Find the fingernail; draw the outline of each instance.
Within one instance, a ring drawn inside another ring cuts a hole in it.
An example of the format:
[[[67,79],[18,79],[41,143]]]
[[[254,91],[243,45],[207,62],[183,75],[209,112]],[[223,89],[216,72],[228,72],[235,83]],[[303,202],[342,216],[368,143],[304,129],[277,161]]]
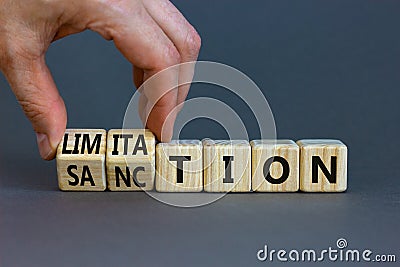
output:
[[[52,153],[53,152],[48,138],[46,134],[40,133],[36,133],[37,138],[37,142],[40,154],[43,159],[48,159],[49,157]]]

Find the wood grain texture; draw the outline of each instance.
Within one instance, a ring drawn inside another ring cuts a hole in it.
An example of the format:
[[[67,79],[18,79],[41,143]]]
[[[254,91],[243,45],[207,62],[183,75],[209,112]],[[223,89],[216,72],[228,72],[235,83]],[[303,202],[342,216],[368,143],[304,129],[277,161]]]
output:
[[[339,140],[323,139],[307,139],[296,141],[300,148],[300,190],[307,192],[344,192],[347,188],[347,148],[345,144]],[[327,176],[331,177],[332,181],[328,180]],[[323,168],[325,168],[325,174]],[[333,183],[333,177],[335,181]]]
[[[203,147],[204,184],[204,190],[207,192],[250,192],[251,188],[251,159],[250,146],[248,141],[240,140],[216,140],[206,139],[202,141]],[[230,159],[226,157],[231,157]]]
[[[144,129],[113,129],[108,132],[107,141],[106,166],[107,172],[107,179],[108,189],[112,191],[133,191],[152,190],[154,186],[155,170],[155,136],[150,130]]]
[[[63,138],[58,148],[56,157],[59,188],[64,191],[104,191],[106,187],[105,158],[106,148],[106,131],[102,129],[67,129]]]
[[[203,190],[202,159],[202,146],[200,140],[173,140],[169,143],[159,143],[156,147],[156,190],[160,192],[199,192]],[[182,180],[178,179],[179,174],[178,161],[176,161],[176,157],[186,157],[185,161],[182,162],[181,176]]]
[[[299,190],[299,147],[293,140],[254,140],[250,142],[252,149],[252,190],[259,192],[295,192]],[[273,158],[275,162],[270,163]],[[282,159],[282,163],[278,161]],[[269,172],[269,176],[265,175]],[[270,179],[274,182],[269,182]]]

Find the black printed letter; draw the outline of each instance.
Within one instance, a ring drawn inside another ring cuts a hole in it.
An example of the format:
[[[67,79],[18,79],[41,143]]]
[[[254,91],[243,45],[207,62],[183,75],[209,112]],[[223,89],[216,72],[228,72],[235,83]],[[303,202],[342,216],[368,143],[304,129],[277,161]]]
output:
[[[331,172],[330,174],[328,170],[322,161],[319,156],[313,156],[312,159],[312,183],[318,183],[318,167],[320,167],[322,172],[323,172],[329,182],[335,184],[337,179],[336,180],[337,168],[337,157],[332,155],[331,160]]]
[[[285,182],[289,176],[290,170],[289,164],[285,158],[278,156],[274,156],[276,157],[271,157],[265,161],[263,168],[263,174],[265,178],[269,183],[274,184],[281,184]],[[271,166],[273,162],[279,162],[282,166],[283,171],[281,177],[277,178],[273,178],[270,174],[270,166]]]
[[[169,159],[171,161],[176,161],[177,163],[177,183],[183,183],[183,162],[185,161],[189,161],[191,160],[191,156],[170,156]]]
[[[232,168],[231,163],[234,159],[234,157],[232,156],[223,156],[223,160],[225,164],[225,177],[223,179],[223,183],[233,183],[234,181],[234,179],[232,177],[231,170]]]

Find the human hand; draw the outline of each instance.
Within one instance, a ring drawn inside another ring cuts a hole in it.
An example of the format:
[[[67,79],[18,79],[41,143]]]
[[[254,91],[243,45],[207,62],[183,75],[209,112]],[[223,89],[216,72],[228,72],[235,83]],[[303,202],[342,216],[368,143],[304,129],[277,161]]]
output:
[[[95,31],[108,40],[113,40],[119,50],[133,66],[134,83],[138,89],[148,79],[158,72],[173,65],[196,60],[202,42],[196,31],[176,8],[167,0],[7,0],[0,0],[0,68],[4,74],[37,135],[39,151],[42,158],[49,160],[54,158],[56,149],[65,131],[67,119],[66,108],[45,62],[45,53],[52,42],[69,35],[89,29]],[[146,127],[153,131],[159,140],[168,142],[171,138],[177,109],[184,101],[188,93],[190,84],[177,87],[178,82],[191,80],[193,76],[194,64],[187,64],[182,68],[174,69],[163,76],[151,87],[151,91],[143,91],[140,100],[141,117],[146,117]]]

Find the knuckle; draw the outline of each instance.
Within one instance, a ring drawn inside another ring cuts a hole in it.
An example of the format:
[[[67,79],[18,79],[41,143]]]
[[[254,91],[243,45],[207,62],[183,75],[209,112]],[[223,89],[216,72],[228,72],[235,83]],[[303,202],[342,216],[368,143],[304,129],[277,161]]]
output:
[[[44,108],[42,104],[37,103],[37,101],[33,101],[27,98],[23,98],[25,99],[19,99],[18,103],[19,102],[25,114],[29,119],[34,124],[42,120],[46,117],[46,115],[44,111],[46,110],[45,107]]]
[[[3,71],[4,71],[4,69],[7,64],[8,59],[6,57],[6,53],[4,48],[0,46],[0,70]]]
[[[175,65],[180,63],[181,61],[181,55],[173,44],[169,45],[168,44],[165,48],[165,51],[158,60],[158,64],[156,64],[156,68],[161,70]]]
[[[39,88],[39,85],[35,79],[35,74],[30,70],[24,71],[26,70],[13,70],[14,74],[11,80],[11,86],[16,98],[21,106],[26,115],[31,119],[40,118],[46,115],[49,111],[49,105],[53,99],[53,98],[42,92],[44,91]]]
[[[181,59],[180,53],[178,51],[175,46],[171,44],[172,45],[167,46],[167,51],[166,55],[168,60],[171,65],[174,65],[180,63]]]
[[[32,45],[32,47],[28,47],[21,41],[14,40],[11,38],[6,41],[0,47],[0,68],[5,69],[18,69],[26,65],[30,62],[37,60],[41,57],[41,53],[38,48]]]
[[[2,44],[0,47],[0,67],[4,69],[9,66],[13,65],[14,61],[15,63],[16,53],[16,45],[14,44],[9,41],[5,42],[2,42]]]
[[[196,59],[200,50],[201,46],[201,38],[197,31],[192,27],[189,28],[184,44],[184,50],[187,55],[191,58]]]
[[[31,90],[23,93],[23,95],[16,93],[18,101],[27,117],[32,123],[35,126],[39,125],[50,120],[55,114],[59,114],[58,109],[61,103],[63,104],[61,97],[54,99],[49,99],[45,96],[40,95],[36,90]]]

